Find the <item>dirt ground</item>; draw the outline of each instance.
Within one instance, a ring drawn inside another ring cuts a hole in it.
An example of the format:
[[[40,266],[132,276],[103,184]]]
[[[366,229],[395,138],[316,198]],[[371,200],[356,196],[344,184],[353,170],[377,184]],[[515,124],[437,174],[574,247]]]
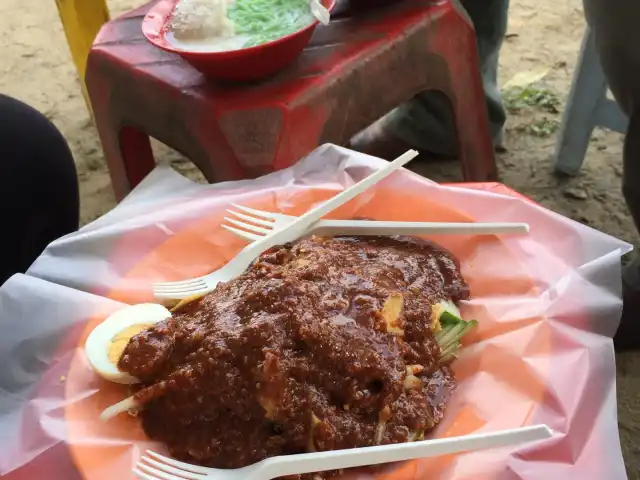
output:
[[[512,0],[509,33],[501,58],[501,81],[505,83],[521,72],[548,70],[547,75],[531,93],[535,101],[511,101],[510,105],[514,111],[508,120],[506,142],[507,152],[500,155],[499,161],[503,182],[551,209],[637,245],[637,235],[627,214],[620,192],[621,160],[621,135],[598,130],[593,138],[586,162],[580,176],[570,179],[559,179],[552,175],[550,158],[555,144],[555,130],[560,116],[554,110],[563,108],[584,27],[580,0]],[[79,84],[58,19],[54,0],[1,0],[0,6],[0,65],[0,92],[22,99],[45,113],[61,130],[71,145],[77,163],[82,199],[82,220],[87,223],[114,207],[114,201],[98,138],[83,101]],[[618,388],[620,433],[630,478],[640,480],[640,353],[618,356]],[[194,166],[168,149],[158,146],[158,157],[160,162],[170,162],[181,171],[194,178],[200,176]],[[438,181],[458,178],[456,165],[438,165],[426,169],[426,174]],[[112,15],[116,15],[144,2],[144,0],[109,0]]]

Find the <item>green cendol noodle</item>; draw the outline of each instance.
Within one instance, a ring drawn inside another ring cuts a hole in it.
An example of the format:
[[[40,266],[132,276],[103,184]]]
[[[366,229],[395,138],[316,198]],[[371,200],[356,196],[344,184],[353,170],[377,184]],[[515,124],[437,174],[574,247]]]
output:
[[[235,35],[247,35],[250,39],[244,44],[243,48],[259,45],[291,34],[311,24],[314,19],[307,0],[237,0],[229,7],[228,16],[235,24]]]

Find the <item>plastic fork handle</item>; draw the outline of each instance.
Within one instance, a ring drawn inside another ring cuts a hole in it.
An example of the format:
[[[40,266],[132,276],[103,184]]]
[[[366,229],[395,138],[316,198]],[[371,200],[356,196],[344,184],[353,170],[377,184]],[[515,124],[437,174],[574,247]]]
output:
[[[247,245],[231,260],[223,268],[238,275],[248,267],[254,259],[271,247],[293,241],[307,233],[310,227],[328,213],[344,204],[402,167],[418,155],[418,151],[410,150],[367,177],[302,215],[298,217],[282,229],[267,235],[263,238]]]
[[[529,225],[525,223],[491,222],[481,223],[463,222],[459,223],[441,222],[397,222],[375,221],[322,220],[311,226],[311,232],[319,236],[344,235],[414,235],[457,234],[480,235],[503,234],[525,234],[529,232]]]
[[[310,226],[325,215],[338,208],[405,165],[418,155],[418,151],[410,150],[367,177],[331,198],[315,208],[302,215],[281,230],[265,237],[265,239],[256,242],[244,248],[260,250],[263,244],[269,244],[269,247],[295,240],[305,233]]]
[[[263,471],[259,478],[270,479],[281,476],[371,465],[409,460],[477,450],[508,446],[550,438],[554,433],[545,425],[537,425],[488,433],[473,434],[460,437],[456,437],[397,444],[304,454],[276,457],[262,461],[261,468],[256,469]]]

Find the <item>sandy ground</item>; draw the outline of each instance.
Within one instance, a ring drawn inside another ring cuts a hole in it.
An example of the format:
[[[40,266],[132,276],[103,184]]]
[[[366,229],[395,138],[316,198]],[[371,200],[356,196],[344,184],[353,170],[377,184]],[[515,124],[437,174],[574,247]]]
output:
[[[550,158],[555,141],[553,129],[560,117],[545,110],[544,106],[559,99],[561,111],[568,90],[584,26],[580,0],[512,0],[509,34],[502,55],[501,81],[506,82],[519,73],[549,69],[542,86],[550,100],[541,106],[525,106],[509,118],[506,142],[508,150],[499,159],[503,182],[550,208],[574,219],[636,244],[637,235],[626,212],[620,192],[621,160],[621,135],[598,130],[593,139],[585,166],[580,176],[572,179],[558,179],[552,175]],[[81,188],[83,222],[91,221],[113,207],[114,201],[98,138],[84,104],[76,74],[70,59],[53,0],[1,0],[0,6],[0,61],[0,92],[22,99],[44,112],[61,130],[70,143],[76,159]],[[640,353],[618,356],[618,389],[620,434],[630,478],[640,480]],[[166,147],[158,146],[158,161],[170,163],[193,178],[199,177],[199,172],[187,161]],[[426,168],[426,174],[437,180],[456,179],[458,174],[456,165],[438,165]],[[144,0],[109,0],[114,15],[141,4]],[[541,134],[533,134],[536,126]]]

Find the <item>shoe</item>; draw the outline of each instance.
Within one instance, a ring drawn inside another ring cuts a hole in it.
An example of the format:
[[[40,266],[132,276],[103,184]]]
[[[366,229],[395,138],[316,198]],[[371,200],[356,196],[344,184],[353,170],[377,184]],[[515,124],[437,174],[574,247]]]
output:
[[[410,149],[417,150],[420,154],[420,160],[429,159],[429,160],[438,161],[457,160],[456,156],[439,154],[434,152],[418,148],[401,139],[391,132],[387,125],[386,117],[384,117],[356,135],[348,142],[347,147],[355,151],[391,161],[398,157]],[[504,136],[502,131],[494,143],[494,150],[499,153],[505,153],[508,151],[504,145]]]
[[[347,146],[352,150],[369,155],[391,161],[409,150],[414,148],[391,133],[388,128],[384,127],[383,122],[379,120],[375,123],[353,137],[349,142]]]
[[[420,154],[419,159],[442,160],[454,160],[454,158],[440,155],[418,148],[406,142],[395,135],[391,132],[384,117],[372,125],[359,133],[352,138],[346,146],[352,150],[369,155],[391,161],[403,154],[410,149],[417,150]]]

